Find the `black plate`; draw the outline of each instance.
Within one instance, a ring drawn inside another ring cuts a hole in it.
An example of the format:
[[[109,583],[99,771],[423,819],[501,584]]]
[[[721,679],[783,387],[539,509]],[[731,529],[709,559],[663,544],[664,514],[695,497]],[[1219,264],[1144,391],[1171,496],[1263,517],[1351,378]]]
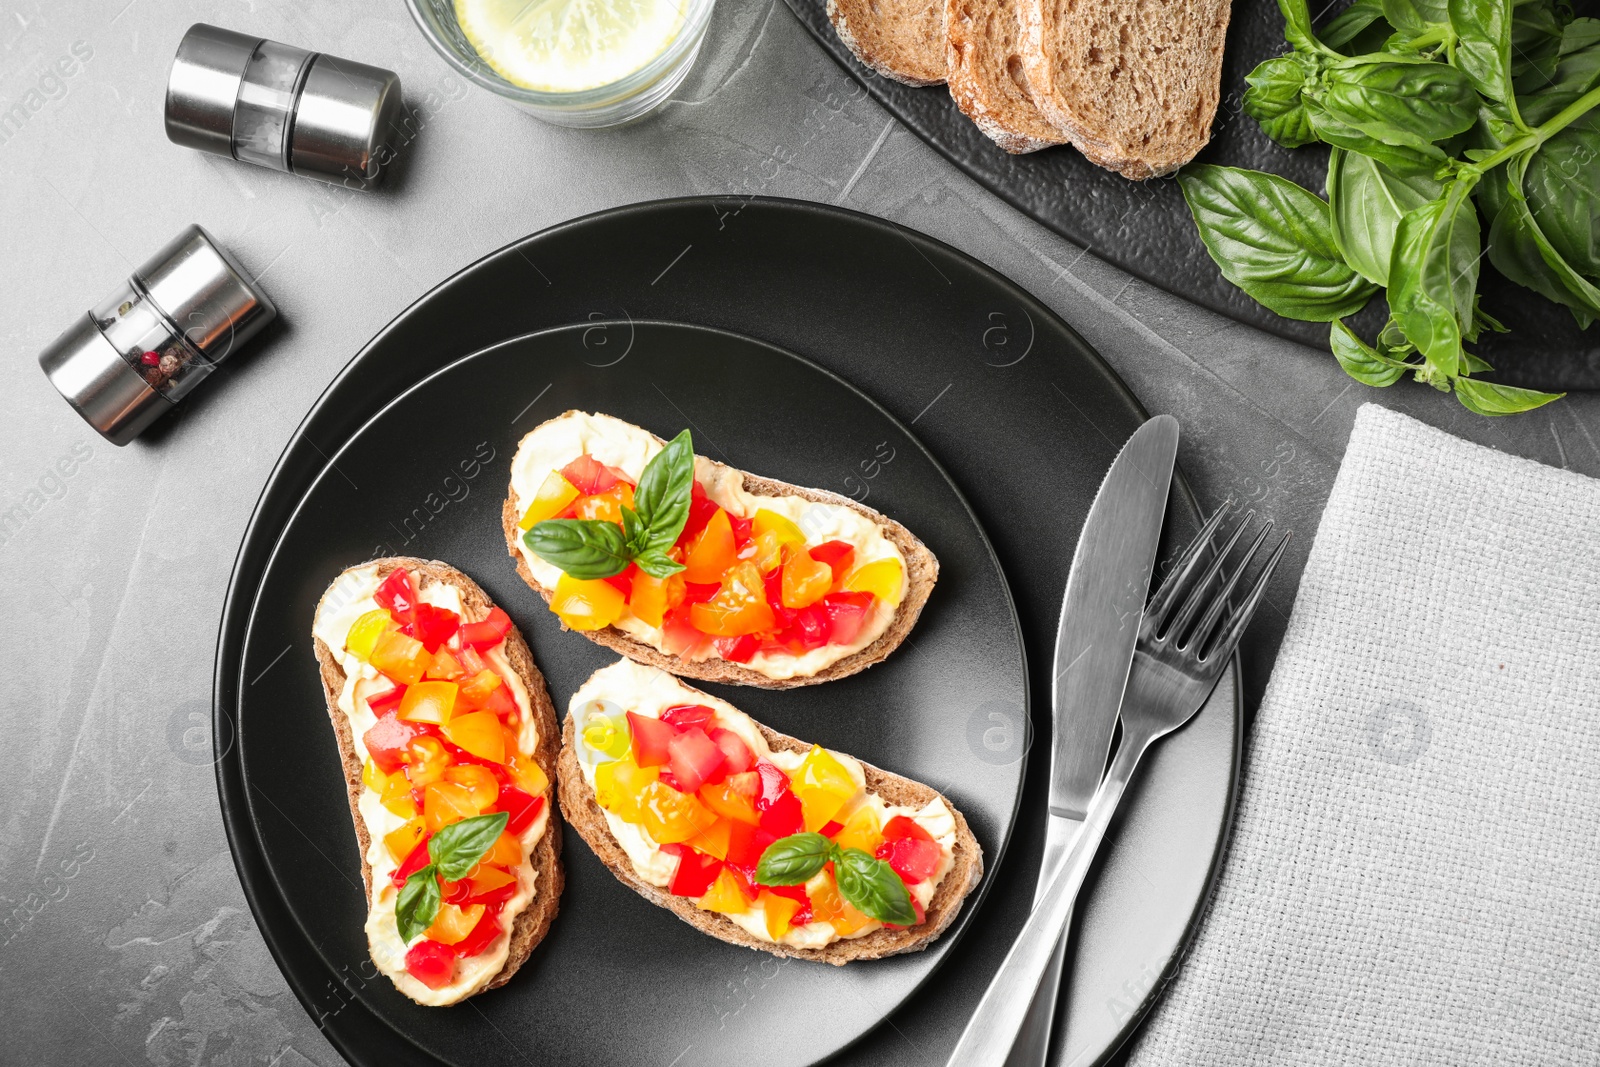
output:
[[[1176,181],[1133,182],[1091,164],[1069,146],[1014,157],[1000,150],[956,108],[944,86],[912,88],[878,75],[858,63],[839,40],[827,18],[825,0],[785,0],[820,44],[890,112],[947,158],[993,192],[1057,233],[1146,281],[1213,310],[1288,338],[1327,349],[1328,326],[1280,318],[1225,281],[1202,245]],[[1482,278],[1483,307],[1512,329],[1508,335],[1487,334],[1476,348],[1499,372],[1495,381],[1550,389],[1600,388],[1600,330],[1580,331],[1569,311],[1507,281],[1490,268]],[[1291,151],[1275,144],[1240,109],[1247,74],[1261,61],[1286,50],[1277,0],[1233,0],[1222,75],[1222,96],[1211,141],[1198,160],[1280,173],[1321,195],[1326,169],[1327,149],[1314,146]],[[1383,324],[1382,300],[1353,321],[1370,332]],[[1345,2],[1337,1],[1312,8],[1325,18]],[[1578,0],[1579,13],[1592,13],[1595,0]]]
[[[684,319],[753,336],[809,358],[860,386],[931,449],[984,521],[1013,589],[1034,693],[1048,693],[1050,653],[1071,548],[1105,468],[1144,413],[1105,364],[1044,306],[981,264],[931,239],[867,216],[792,200],[697,198],[636,205],[565,224],[498,251],[451,278],[401,315],[343,370],[294,435],[267,484],[240,550],[218,638],[215,737],[230,739],[261,685],[295,686],[296,699],[275,709],[327,746],[305,635],[314,594],[337,567],[377,551],[404,550],[405,526],[463,530],[458,558],[529,628],[538,651],[606,658],[579,638],[549,639],[547,612],[530,611],[493,525],[463,521],[469,509],[499,502],[501,472],[480,473],[466,499],[443,479],[466,456],[434,452],[363,477],[327,464],[393,398],[465,355],[528,332],[579,322],[591,364],[606,364],[628,349],[629,319]],[[1212,881],[1231,810],[1241,728],[1232,676],[1204,711],[1153,755],[1148,774],[1127,798],[1079,907],[1062,1047],[1071,1062],[1103,1062],[1134,1027],[1182,951]],[[355,925],[305,909],[291,869],[280,884],[255,820],[283,819],[260,792],[284,783],[253,778],[251,717],[244,715],[242,745],[220,742],[218,773],[224,820],[243,885],[264,936],[295,992],[344,1055],[359,1063],[438,1062],[383,1021],[392,992],[351,947]],[[1012,847],[991,859],[991,892],[969,920],[979,934],[937,950],[949,958],[938,976],[842,1058],[850,1062],[941,1062],[1027,913],[1042,845],[1044,759],[1030,761]],[[474,1052],[506,1056],[514,1046],[536,1062],[590,1061],[594,1036],[573,1031],[535,1047],[507,1045],[482,1019],[523,983],[544,984],[547,955],[569,938],[586,941],[580,892],[608,892],[659,937],[706,940],[595,872],[584,845],[572,841],[569,857],[575,877],[553,935],[509,988],[451,1012],[416,1012],[448,1017]],[[674,961],[586,959],[582,966],[604,970],[612,997],[582,1005],[585,1020],[641,1014],[712,1042],[744,1016],[782,1010],[769,975],[816,968],[734,952],[715,1013],[669,1018],[656,1008]],[[884,503],[897,493],[896,469],[823,446],[787,452],[756,440],[783,460],[773,471],[811,470],[810,482]],[[964,731],[924,755],[1016,770],[1025,748],[1025,732],[1006,728],[1011,709],[1001,695],[972,707]],[[341,805],[330,827],[313,828],[327,861],[298,841],[321,906],[349,913],[352,889],[328,867],[354,864],[353,839]],[[321,520],[327,529],[297,551],[295,592],[257,619],[253,608],[282,532],[293,523]],[[801,735],[833,740],[786,709],[845,690],[831,685],[803,694],[736,693],[738,701]],[[375,513],[318,507],[296,518],[303,498],[405,490],[404,509]],[[272,802],[321,805],[337,786],[328,751],[328,765]],[[1169,510],[1168,539],[1180,545],[1196,528],[1193,501],[1181,490]],[[493,467],[542,406],[468,441],[497,441]],[[718,398],[665,389],[696,422]],[[923,966],[909,959],[849,967],[869,979]],[[559,706],[582,668],[550,670]],[[1049,730],[1049,709],[1035,701],[1034,729]],[[1005,828],[991,816],[984,843],[994,846]],[[702,423],[706,437],[727,448],[716,427]]]
[[[938,785],[967,816],[987,855],[1002,853],[1020,794],[1023,764],[975,761],[963,741],[967,720],[980,705],[1026,706],[1027,676],[1018,624],[1004,577],[978,522],[936,462],[893,418],[840,379],[797,357],[734,334],[683,325],[627,322],[571,326],[511,340],[454,363],[409,389],[334,453],[287,525],[260,581],[243,656],[244,673],[253,678],[288,647],[291,659],[244,689],[239,705],[237,738],[254,832],[277,890],[332,970],[360,969],[368,958],[358,851],[308,635],[318,598],[343,568],[372,556],[400,554],[445,560],[471,574],[517,620],[564,717],[567,697],[617,654],[568,632],[517,575],[499,527],[511,456],[524,432],[573,408],[611,413],[669,438],[692,427],[699,451],[735,466],[805,485],[824,485],[864,459],[879,466],[867,496],[922,537],[942,563],[940,580],[911,639],[879,668],[821,687],[786,693],[716,686],[709,687],[772,727]],[[366,1009],[446,1063],[477,1067],[513,1062],[499,1037],[522,1049],[570,1048],[566,1062],[626,1063],[640,1048],[694,1049],[694,1063],[743,1067],[764,1035],[794,1016],[829,1020],[762,1052],[763,1063],[804,1066],[830,1055],[881,1021],[942,962],[972,910],[927,951],[860,968],[755,960],[750,950],[708,938],[619,883],[570,830],[565,836],[568,883],[554,930],[512,984],[475,1000],[478,1012],[420,1009],[378,977],[356,994]],[[725,1002],[729,977],[760,965],[764,1010],[733,1012]],[[583,1032],[584,1022],[609,1003],[608,1025]]]

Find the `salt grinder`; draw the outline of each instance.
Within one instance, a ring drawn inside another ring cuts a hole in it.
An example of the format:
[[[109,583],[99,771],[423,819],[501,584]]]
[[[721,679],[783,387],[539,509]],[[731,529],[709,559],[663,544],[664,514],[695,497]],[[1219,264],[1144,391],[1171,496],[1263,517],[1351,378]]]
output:
[[[165,129],[170,140],[179,145],[356,189],[370,189],[380,182],[388,158],[392,123],[402,101],[399,77],[387,70],[203,24],[192,25],[180,44],[171,69],[165,105]]]
[[[38,358],[50,382],[90,425],[114,445],[126,445],[212,373],[217,364],[260,332],[277,314],[274,304],[231,257],[200,227],[192,224],[135,271],[125,284],[58,337]]]

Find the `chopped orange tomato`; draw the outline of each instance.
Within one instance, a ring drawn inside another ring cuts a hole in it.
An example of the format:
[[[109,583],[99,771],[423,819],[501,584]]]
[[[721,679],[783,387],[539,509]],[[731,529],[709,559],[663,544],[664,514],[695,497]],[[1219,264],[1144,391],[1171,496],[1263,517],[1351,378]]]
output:
[[[480,860],[479,867],[494,866],[513,868],[522,863],[525,858],[521,842],[508,831],[502,833],[491,848]]]
[[[437,781],[424,788],[423,818],[426,829],[431,833],[436,833],[445,826],[480,814],[480,810],[474,802],[472,792],[464,786],[448,781]]]
[[[729,915],[744,914],[749,910],[749,905],[734,876],[730,869],[724,868],[719,874],[707,892],[697,901],[698,909]]]
[[[814,745],[801,765],[791,777],[790,787],[801,803],[806,831],[818,831],[831,820],[859,791],[860,787],[843,764],[825,749]]]
[[[622,507],[633,508],[634,504],[633,487],[625,483],[619,482],[605,491],[582,498],[574,508],[575,518],[613,522],[620,525],[622,521]]]
[[[621,615],[626,603],[623,592],[607,581],[575,579],[564,573],[559,579],[550,604],[551,608],[568,627],[577,630],[599,630],[614,623]]]
[[[764,917],[767,932],[773,940],[779,940],[792,929],[792,920],[801,907],[800,902],[787,897],[781,897],[764,891],[759,899],[763,907]]]
[[[686,581],[701,584],[722,582],[723,575],[737,562],[735,539],[727,512],[719,508],[701,532],[694,538],[684,559],[685,569],[682,573]]]
[[[402,697],[397,716],[403,720],[441,725],[449,721],[454,707],[459,687],[452,681],[423,681],[410,686]]]
[[[833,581],[832,570],[827,564],[817,561],[806,550],[788,552],[781,576],[781,598],[783,606],[790,609],[806,608],[820,600],[831,590]]]
[[[448,767],[444,773],[444,781],[462,786],[468,790],[473,804],[482,812],[493,806],[497,802],[499,793],[499,783],[495,776],[488,768],[475,764],[459,764]]]
[[[560,472],[553,471],[545,480],[525,511],[519,523],[520,529],[529,530],[539,522],[555,517],[567,508],[581,494]]]
[[[516,881],[516,877],[508,871],[495,867],[486,867],[481,864],[470,874],[471,896],[477,896],[499,889]]]
[[[457,705],[460,709],[469,711],[482,708],[492,692],[503,684],[499,675],[491,669],[484,668],[477,671],[461,683],[457,698]]]
[[[746,561],[734,565],[723,578],[719,592],[708,602],[691,605],[690,620],[694,627],[703,633],[716,637],[739,636],[771,630],[776,622],[772,607],[767,603],[762,575],[753,563]]]
[[[485,907],[482,903],[461,907],[448,903],[441,903],[435,920],[426,930],[424,936],[441,944],[454,945],[464,940],[472,931],[484,914]]]
[[[716,816],[692,794],[685,794],[656,780],[638,794],[639,821],[654,842],[661,844],[687,842],[706,830],[716,821]]]
[[[891,606],[897,606],[902,598],[904,585],[904,567],[898,559],[891,557],[864,564],[850,572],[840,584],[841,590],[851,592],[869,592]]]
[[[729,819],[719,817],[712,824],[688,841],[694,849],[720,860],[725,860],[728,854],[733,824]]]
[[[432,664],[426,669],[424,677],[428,680],[436,679],[454,681],[463,677],[466,672],[454,655],[441,646],[434,654]]]
[[[872,855],[883,839],[879,817],[875,809],[869,805],[862,805],[845,820],[843,829],[833,837],[835,842],[840,848],[855,848]]]
[[[682,571],[663,579],[658,579],[641,571],[633,576],[631,590],[628,599],[628,607],[634,616],[651,626],[659,628],[666,612],[682,603],[685,593]]]
[[[368,662],[395,681],[408,686],[421,681],[426,670],[433,662],[433,657],[418,640],[400,633],[396,630],[390,630],[379,634]]]
[[[416,816],[405,824],[384,836],[385,846],[394,862],[398,865],[403,862],[422,840],[427,831],[422,818]]]
[[[531,796],[541,796],[549,787],[549,779],[545,772],[535,761],[519,756],[512,756],[507,763],[507,772],[517,787]]]
[[[758,775],[753,770],[732,775],[720,782],[703,784],[697,793],[704,804],[720,817],[755,825],[759,824],[759,815],[755,807],[755,800],[760,788]]]
[[[498,718],[491,712],[477,711],[451,718],[443,727],[444,735],[451,743],[473,755],[493,763],[505,763],[505,736]]]
[[[442,779],[444,770],[450,765],[450,756],[438,738],[430,736],[415,737],[407,744],[404,756],[405,764],[404,774],[413,787],[421,788],[435,781]]]
[[[840,936],[847,937],[864,929],[875,921],[842,899],[833,877],[825,868],[805,884],[805,889],[812,904],[814,921],[825,921],[832,925]]]

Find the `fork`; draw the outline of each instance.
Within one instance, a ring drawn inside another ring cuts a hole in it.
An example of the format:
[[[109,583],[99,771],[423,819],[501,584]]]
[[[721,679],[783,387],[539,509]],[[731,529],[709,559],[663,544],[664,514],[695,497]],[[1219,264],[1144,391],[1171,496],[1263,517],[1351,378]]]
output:
[[[1123,737],[1112,763],[1092,801],[1086,821],[990,985],[949,1060],[949,1067],[1001,1067],[1011,1050],[1098,847],[1140,759],[1152,743],[1186,723],[1207,700],[1231,658],[1290,539],[1286,534],[1267,557],[1239,607],[1230,611],[1229,600],[1273,529],[1270,521],[1263,526],[1239,564],[1209,598],[1207,593],[1254,516],[1248,512],[1193,582],[1230,506],[1224,503],[1185,550],[1144,611],[1120,716]]]

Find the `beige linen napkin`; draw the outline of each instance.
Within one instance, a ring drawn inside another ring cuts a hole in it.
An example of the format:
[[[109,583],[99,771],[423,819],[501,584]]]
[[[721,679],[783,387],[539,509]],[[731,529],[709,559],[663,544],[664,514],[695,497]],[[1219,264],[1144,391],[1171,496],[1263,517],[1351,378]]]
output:
[[[1470,444],[1372,404],[1362,408],[1312,549],[1282,648],[1249,739],[1236,824],[1215,897],[1188,957],[1133,1045],[1134,1067],[1232,1065],[1600,1065],[1600,482]]]

